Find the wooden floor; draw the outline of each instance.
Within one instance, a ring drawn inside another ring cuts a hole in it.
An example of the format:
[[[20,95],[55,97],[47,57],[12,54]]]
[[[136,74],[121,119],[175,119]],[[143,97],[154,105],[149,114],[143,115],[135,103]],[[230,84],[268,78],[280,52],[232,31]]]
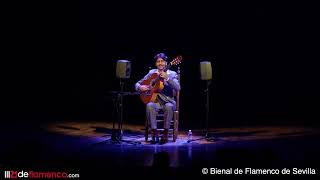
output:
[[[124,131],[122,140],[128,141],[119,143],[111,140],[112,124],[108,123],[88,120],[89,121],[58,121],[41,124],[41,128],[32,130],[22,127],[15,131],[1,131],[2,146],[0,152],[5,155],[0,158],[3,167],[16,167],[27,168],[36,167],[57,168],[72,168],[81,171],[85,174],[94,167],[93,171],[99,170],[100,173],[106,171],[113,173],[125,170],[133,170],[138,174],[156,167],[167,167],[169,172],[178,175],[185,174],[202,175],[201,171],[202,167],[215,168],[223,167],[230,168],[244,167],[291,168],[297,167],[304,168],[318,168],[320,160],[319,129],[315,127],[289,126],[265,126],[221,128],[211,129],[210,133],[211,137],[210,141],[204,139],[203,130],[192,129],[194,142],[188,143],[187,131],[180,131],[176,142],[169,141],[166,145],[154,144],[144,141],[144,126],[123,124]],[[133,144],[128,142],[138,142],[139,144]],[[153,173],[157,172],[147,171]]]

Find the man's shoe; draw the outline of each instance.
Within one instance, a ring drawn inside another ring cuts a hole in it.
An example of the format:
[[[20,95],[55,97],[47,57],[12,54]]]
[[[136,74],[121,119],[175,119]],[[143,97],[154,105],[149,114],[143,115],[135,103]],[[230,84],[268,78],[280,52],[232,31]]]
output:
[[[164,144],[168,142],[168,129],[165,129],[163,133],[163,135],[160,141],[160,144]]]
[[[156,129],[153,129],[152,132],[152,139],[151,144],[155,144],[159,142],[159,140],[158,133]]]

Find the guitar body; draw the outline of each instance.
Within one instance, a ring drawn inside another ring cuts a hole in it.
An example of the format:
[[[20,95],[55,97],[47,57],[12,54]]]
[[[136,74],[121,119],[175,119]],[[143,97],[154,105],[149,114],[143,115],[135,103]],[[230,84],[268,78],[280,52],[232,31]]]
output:
[[[140,95],[141,100],[146,104],[150,102],[155,102],[158,94],[162,91],[164,87],[164,83],[162,78],[160,78],[159,74],[155,73],[154,73],[148,77],[149,78],[145,80],[140,84],[143,85],[149,86],[149,90],[144,92],[141,92]],[[182,59],[182,56],[177,56],[176,58],[167,65],[164,71],[167,71],[171,66],[172,65],[176,65],[180,63]]]
[[[161,91],[164,87],[163,81],[160,81],[154,82],[158,77],[159,75],[156,73],[154,73],[147,79],[142,82],[141,85],[145,85],[149,86],[150,90],[143,92],[140,95],[141,100],[146,104],[150,102],[155,102],[155,101],[157,97],[158,93],[162,92]]]

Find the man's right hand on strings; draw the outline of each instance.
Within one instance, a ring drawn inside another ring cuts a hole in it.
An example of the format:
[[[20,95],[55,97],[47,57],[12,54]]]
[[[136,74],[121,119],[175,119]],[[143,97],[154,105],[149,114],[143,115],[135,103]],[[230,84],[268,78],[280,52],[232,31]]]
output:
[[[139,88],[139,90],[143,92],[144,91],[145,91],[149,90],[149,86],[145,85],[140,85]]]

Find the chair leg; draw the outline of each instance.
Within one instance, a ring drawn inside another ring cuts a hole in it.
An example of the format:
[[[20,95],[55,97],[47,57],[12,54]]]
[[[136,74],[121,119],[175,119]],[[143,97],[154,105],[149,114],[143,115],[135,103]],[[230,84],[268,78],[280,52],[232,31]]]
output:
[[[176,111],[174,113],[174,128],[173,137],[173,141],[176,142],[176,140],[178,137],[178,131],[179,117],[179,113],[180,112]]]
[[[149,129],[148,119],[146,117],[145,124],[145,141],[147,142],[148,141]]]
[[[178,122],[177,124],[178,121],[175,121],[174,133],[173,140],[175,143],[178,136],[178,127],[177,129],[178,124],[177,126]]]

